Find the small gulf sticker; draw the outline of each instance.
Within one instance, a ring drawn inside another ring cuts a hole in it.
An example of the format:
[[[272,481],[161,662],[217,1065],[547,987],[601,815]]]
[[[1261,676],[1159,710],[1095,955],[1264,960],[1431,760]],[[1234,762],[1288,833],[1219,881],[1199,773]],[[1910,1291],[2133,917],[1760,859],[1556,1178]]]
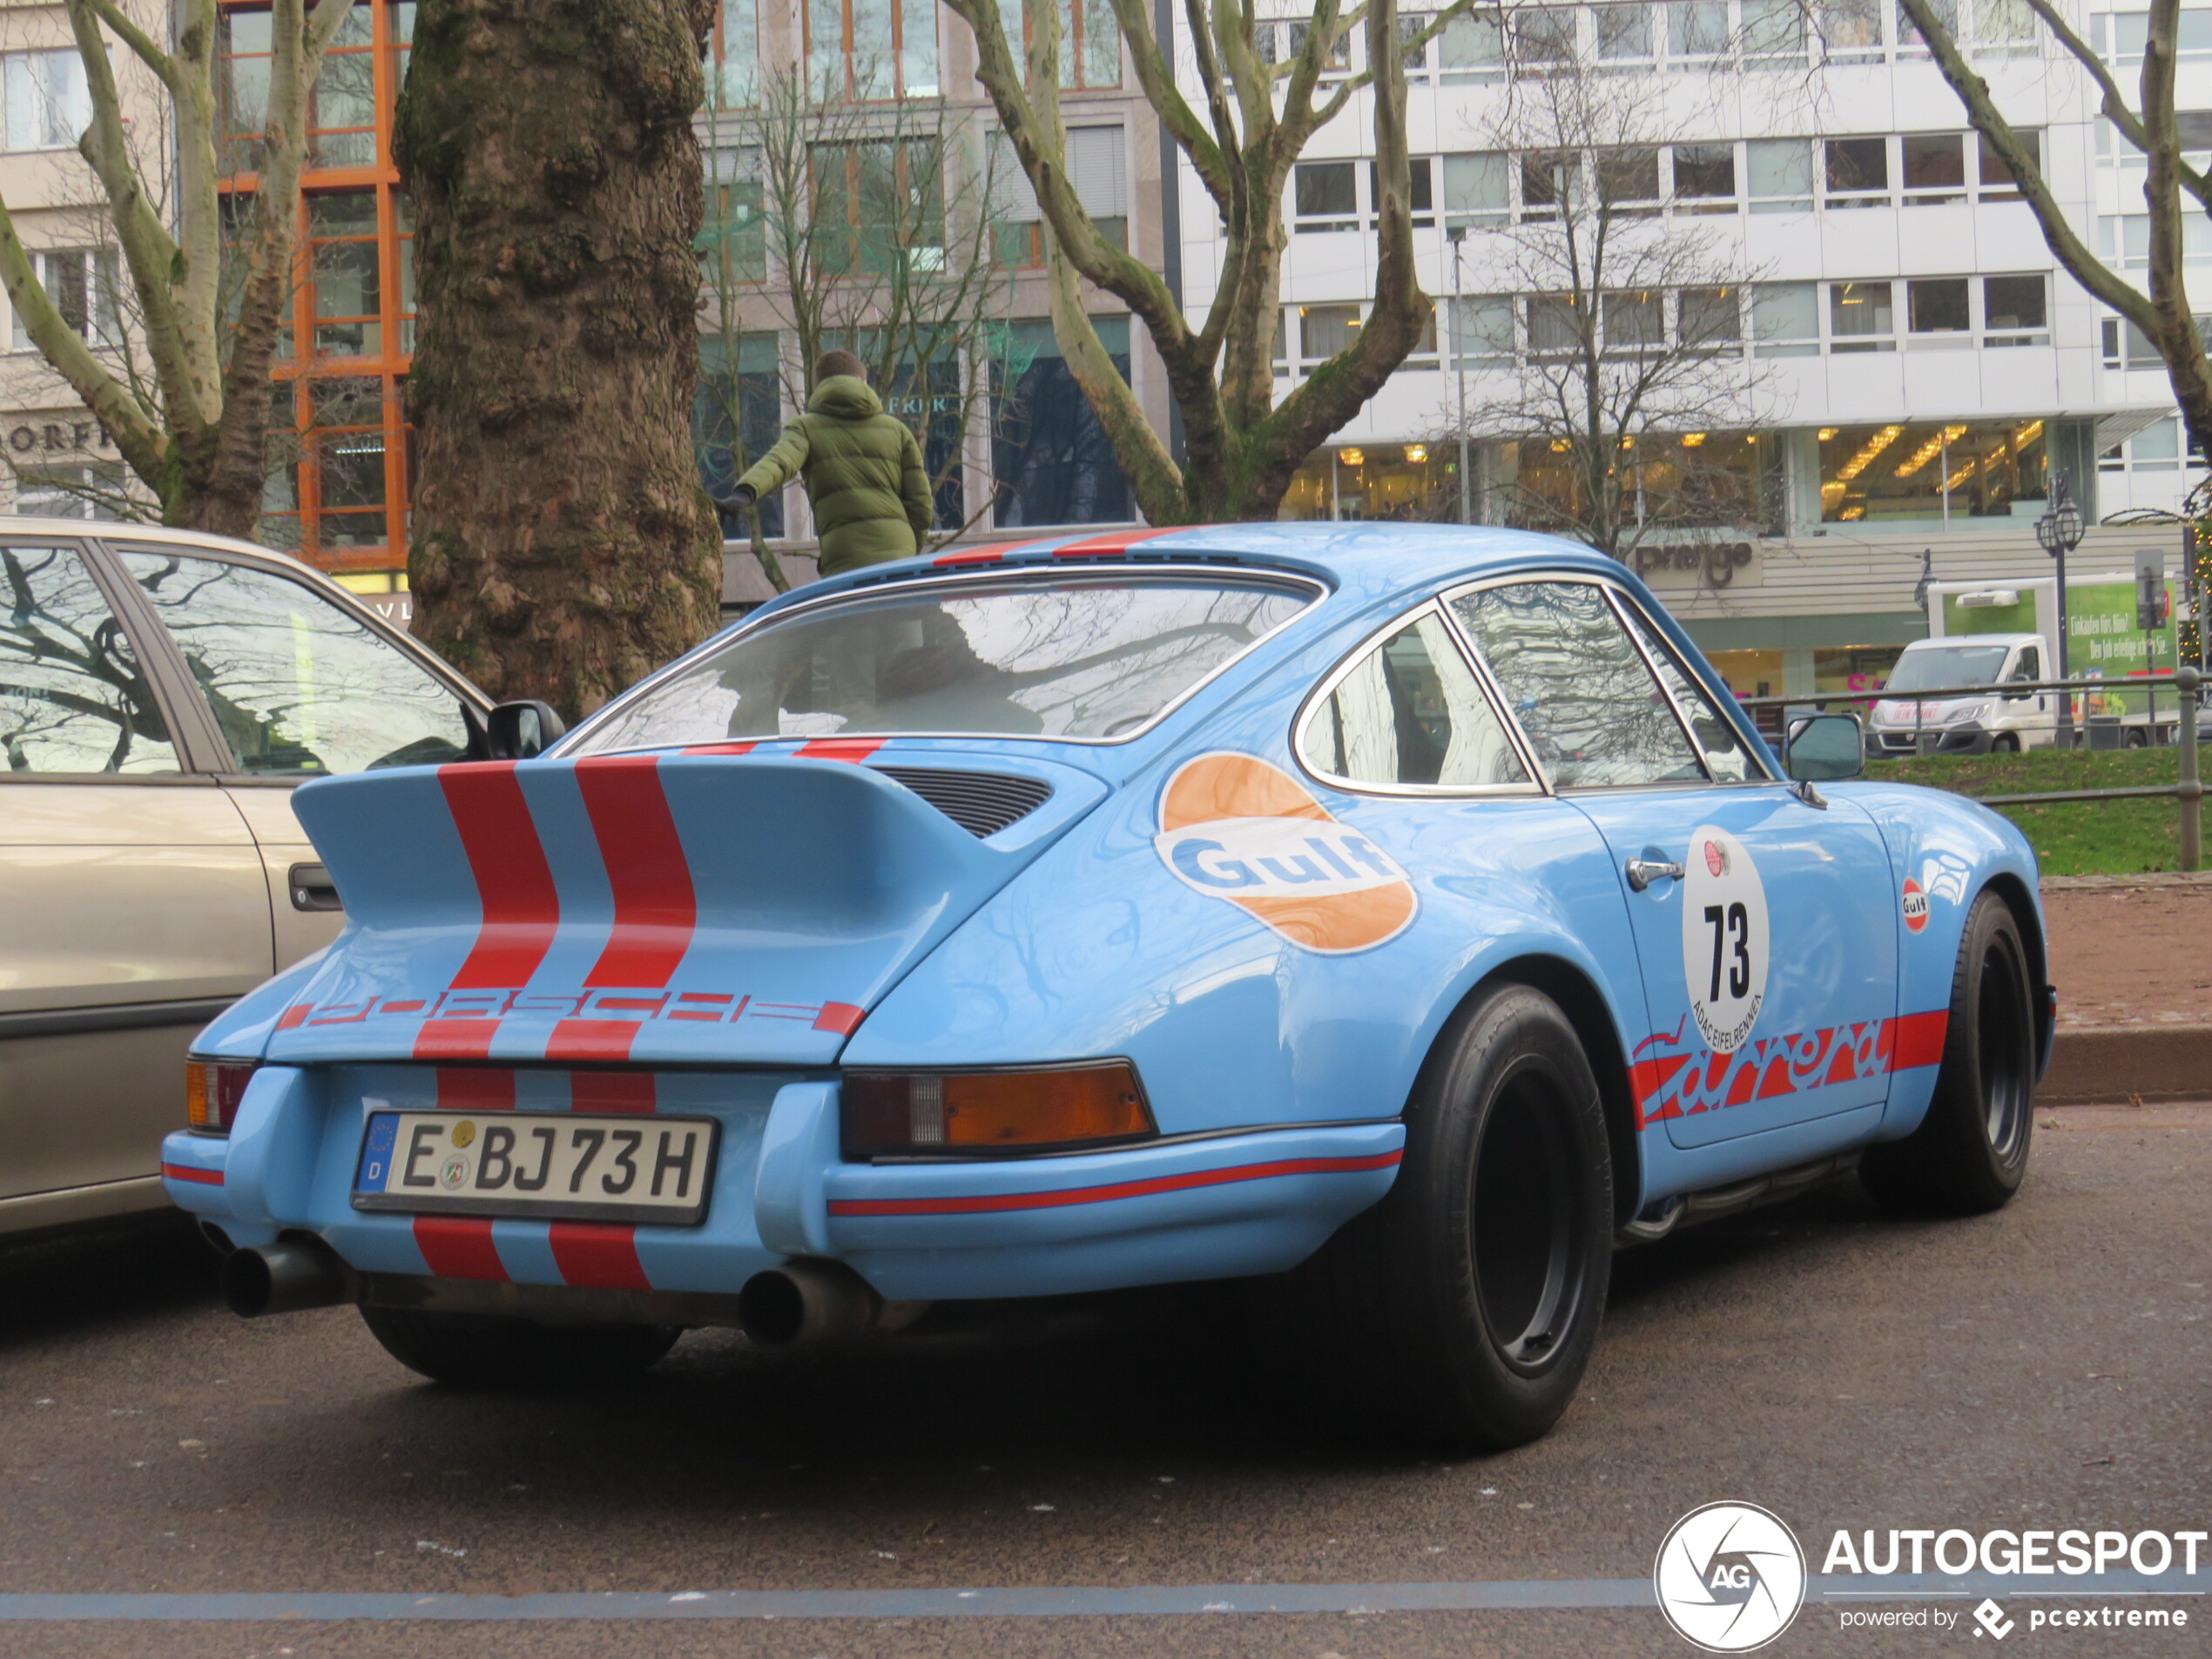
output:
[[[1236,904],[1291,944],[1318,953],[1339,954],[1366,950],[1393,937],[1413,921],[1418,906],[1407,873],[1366,836],[1335,819],[1294,778],[1268,762],[1249,755],[1218,752],[1189,761],[1174,774],[1161,796],[1156,850],[1170,872],[1195,891]]]
[[[1916,934],[1923,931],[1928,921],[1930,912],[1930,899],[1917,880],[1908,878],[1902,887],[1901,907],[1904,922],[1909,931]]]

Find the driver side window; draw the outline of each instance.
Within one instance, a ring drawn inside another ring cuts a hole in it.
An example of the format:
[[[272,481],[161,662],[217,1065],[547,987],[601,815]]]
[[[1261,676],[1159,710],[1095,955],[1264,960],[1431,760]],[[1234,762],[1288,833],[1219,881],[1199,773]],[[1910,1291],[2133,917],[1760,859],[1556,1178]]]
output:
[[[118,549],[118,556],[173,637],[245,773],[310,778],[381,767],[458,760],[466,750],[466,733],[455,694],[389,641],[298,582],[257,567],[169,550]]]

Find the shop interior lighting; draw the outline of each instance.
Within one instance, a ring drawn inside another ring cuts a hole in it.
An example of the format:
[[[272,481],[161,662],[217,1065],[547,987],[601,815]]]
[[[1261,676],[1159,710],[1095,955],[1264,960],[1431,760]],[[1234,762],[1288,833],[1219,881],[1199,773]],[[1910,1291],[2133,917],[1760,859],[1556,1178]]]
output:
[[[1966,432],[1967,427],[1962,423],[1947,425],[1939,428],[1938,433],[1930,436],[1905,462],[1894,469],[1893,475],[1898,479],[1907,478],[1925,466],[1939,454],[1946,443],[1956,440]]]
[[[1838,469],[1836,482],[1846,483],[1855,480],[1901,433],[1902,426],[1894,424],[1879,428],[1854,455]]]

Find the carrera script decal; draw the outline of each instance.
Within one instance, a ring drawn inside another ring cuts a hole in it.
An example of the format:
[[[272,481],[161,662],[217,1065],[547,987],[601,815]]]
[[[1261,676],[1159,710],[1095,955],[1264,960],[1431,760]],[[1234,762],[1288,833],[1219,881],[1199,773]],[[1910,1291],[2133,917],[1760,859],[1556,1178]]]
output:
[[[1947,1025],[1946,1009],[1759,1040],[1730,1053],[1685,1049],[1683,1030],[1655,1035],[1638,1045],[1629,1069],[1639,1130],[1662,1122],[1940,1062]]]
[[[1417,899],[1406,873],[1365,835],[1336,819],[1291,775],[1257,757],[1219,752],[1187,762],[1162,792],[1156,848],[1166,867],[1192,890],[1237,905],[1294,946],[1319,953],[1339,954],[1368,949],[1402,932],[1417,913]]]
[[[1748,1042],[1763,1004],[1770,963],[1768,913],[1763,882],[1749,852],[1727,831],[1707,824],[1693,831],[1683,864],[1682,935],[1683,964],[1691,1014],[1707,1044],[1717,1054],[1730,1054]]]

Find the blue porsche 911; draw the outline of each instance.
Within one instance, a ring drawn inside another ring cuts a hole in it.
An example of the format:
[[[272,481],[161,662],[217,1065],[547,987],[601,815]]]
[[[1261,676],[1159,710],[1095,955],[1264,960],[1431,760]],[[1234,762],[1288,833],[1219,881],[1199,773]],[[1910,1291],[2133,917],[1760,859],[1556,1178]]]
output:
[[[1963,1213],[2002,1205],[2021,1181],[2054,1018],[2033,851],[2004,819],[1954,795],[1865,782],[1851,716],[1799,720],[1778,760],[1665,610],[1622,565],[1563,542],[1502,529],[1271,523],[1078,537],[875,566],[793,592],[680,658],[536,754],[518,705],[493,717],[491,759],[313,781],[295,799],[346,909],[340,939],[239,1002],[198,1039],[187,1074],[190,1124],[165,1143],[167,1188],[226,1255],[226,1298],[248,1316],[350,1301],[394,1355],[429,1377],[489,1386],[613,1377],[652,1365],[686,1326],[736,1326],[766,1345],[906,1322],[925,1304],[1271,1275],[1328,1318],[1401,1421],[1441,1444],[1503,1447],[1541,1435],[1566,1409],[1593,1348],[1615,1249],[1851,1170],[1885,1204]]]

